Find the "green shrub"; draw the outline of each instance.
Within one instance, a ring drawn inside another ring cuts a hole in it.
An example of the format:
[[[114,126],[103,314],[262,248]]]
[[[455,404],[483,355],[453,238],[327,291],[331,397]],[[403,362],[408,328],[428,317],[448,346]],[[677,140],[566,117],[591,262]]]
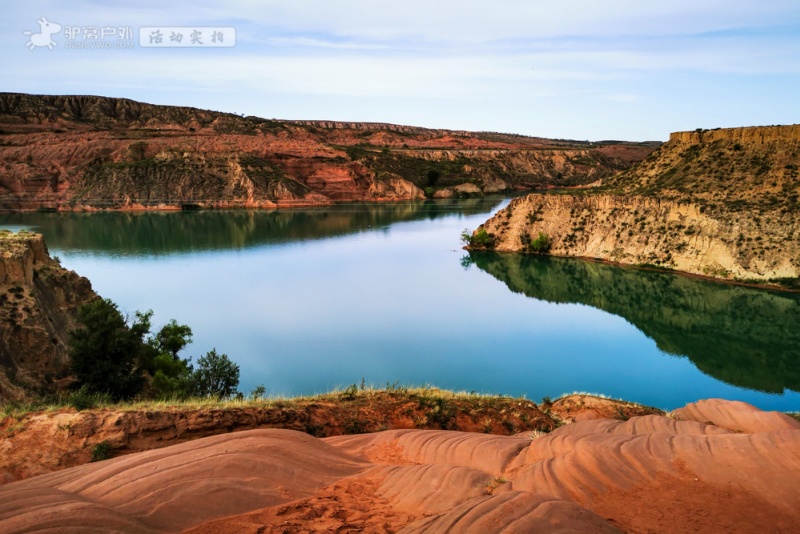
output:
[[[64,400],[65,404],[72,407],[78,411],[88,410],[96,408],[100,404],[112,401],[107,394],[92,393],[86,386],[82,386],[79,390],[69,393]]]
[[[110,444],[107,440],[103,440],[105,441],[100,442],[93,447],[91,462],[94,462],[106,460],[110,458],[112,449]]]
[[[358,387],[356,384],[352,384],[352,385],[348,387],[343,391],[341,395],[343,399],[348,400],[354,400],[358,393]]]
[[[549,236],[539,231],[537,238],[533,239],[527,234],[521,234],[520,239],[524,252],[542,254],[547,253],[550,249],[552,244]],[[574,233],[570,235],[574,237]]]
[[[469,247],[484,248],[493,248],[495,245],[495,238],[493,234],[487,232],[485,228],[481,227],[473,233],[468,230],[470,229],[464,229],[461,234],[461,241]]]
[[[266,387],[262,384],[257,386],[251,390],[250,397],[253,400],[257,400],[263,398],[266,393]]]

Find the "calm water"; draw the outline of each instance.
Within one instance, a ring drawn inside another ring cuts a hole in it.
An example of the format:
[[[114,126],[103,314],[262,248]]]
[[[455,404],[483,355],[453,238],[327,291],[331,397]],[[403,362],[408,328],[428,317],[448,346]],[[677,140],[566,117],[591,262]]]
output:
[[[323,209],[273,212],[242,211],[126,214],[32,214],[0,216],[0,226],[33,228],[44,233],[52,254],[58,255],[66,266],[88,277],[97,291],[130,312],[153,308],[156,327],[172,318],[190,325],[196,334],[185,355],[198,355],[215,347],[241,364],[243,392],[263,383],[272,394],[317,393],[353,383],[435,385],[450,389],[523,395],[535,400],[574,391],[597,392],[670,409],[706,396],[743,400],[765,409],[800,410],[800,297],[717,284],[661,273],[644,272],[579,261],[496,254],[465,254],[458,240],[462,228],[474,228],[505,203],[498,200],[478,200],[377,205],[346,205]]]

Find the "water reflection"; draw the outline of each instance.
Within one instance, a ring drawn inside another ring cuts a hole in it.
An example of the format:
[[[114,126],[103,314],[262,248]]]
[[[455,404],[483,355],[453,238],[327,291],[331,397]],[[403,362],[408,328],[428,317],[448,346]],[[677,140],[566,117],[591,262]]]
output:
[[[223,210],[172,212],[30,213],[0,215],[0,226],[32,228],[44,234],[50,248],[94,253],[133,256],[153,256],[178,254],[193,251],[242,249],[267,244],[275,244],[327,238],[384,228],[396,222],[435,219],[454,213],[469,215],[487,212],[500,203],[502,198],[477,198],[460,200],[413,201],[387,204],[343,204],[318,208],[267,211],[259,210]]]
[[[549,302],[585,304],[623,317],[655,341],[662,351],[689,358],[697,368],[707,374],[730,384],[766,392],[780,393],[787,389],[800,392],[800,296],[716,283],[665,273],[642,271],[577,260],[507,254],[471,253],[468,260],[507,285],[510,291]]]

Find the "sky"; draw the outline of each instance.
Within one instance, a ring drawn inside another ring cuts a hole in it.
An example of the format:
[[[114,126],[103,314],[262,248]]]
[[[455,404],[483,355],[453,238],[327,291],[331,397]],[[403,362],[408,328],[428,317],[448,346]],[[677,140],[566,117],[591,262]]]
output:
[[[672,130],[800,123],[800,3],[796,0],[495,0],[412,0],[385,2],[376,0],[178,1],[6,0],[0,20],[0,63],[3,73],[0,91],[46,94],[88,94],[127,98],[157,104],[189,106],[268,118],[382,122],[458,130],[491,131],[580,140],[666,140]],[[198,31],[199,43],[190,44],[191,31]],[[159,31],[163,41],[149,42]],[[51,26],[39,27],[43,16]],[[210,42],[215,32],[223,41]],[[168,38],[182,34],[180,43]]]

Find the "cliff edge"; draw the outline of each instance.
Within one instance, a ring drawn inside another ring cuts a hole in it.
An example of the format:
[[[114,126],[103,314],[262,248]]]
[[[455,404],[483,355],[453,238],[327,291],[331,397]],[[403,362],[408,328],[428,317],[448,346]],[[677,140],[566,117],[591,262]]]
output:
[[[61,267],[57,261],[50,257],[42,235],[26,232],[13,233],[0,229],[0,401],[20,399],[28,393],[49,393],[55,391],[68,374],[68,351],[67,346],[69,331],[75,327],[78,306],[97,297],[87,279]]]
[[[649,265],[717,278],[795,286],[800,275],[800,244],[798,240],[800,125],[727,129],[674,133],[669,141],[638,165],[610,178],[600,188],[580,194],[534,195],[516,199],[505,209],[499,212],[481,228],[494,238],[488,247],[499,251],[534,252],[546,250],[552,255],[586,257],[634,265]],[[547,238],[546,246],[535,246],[534,241],[541,235]]]

